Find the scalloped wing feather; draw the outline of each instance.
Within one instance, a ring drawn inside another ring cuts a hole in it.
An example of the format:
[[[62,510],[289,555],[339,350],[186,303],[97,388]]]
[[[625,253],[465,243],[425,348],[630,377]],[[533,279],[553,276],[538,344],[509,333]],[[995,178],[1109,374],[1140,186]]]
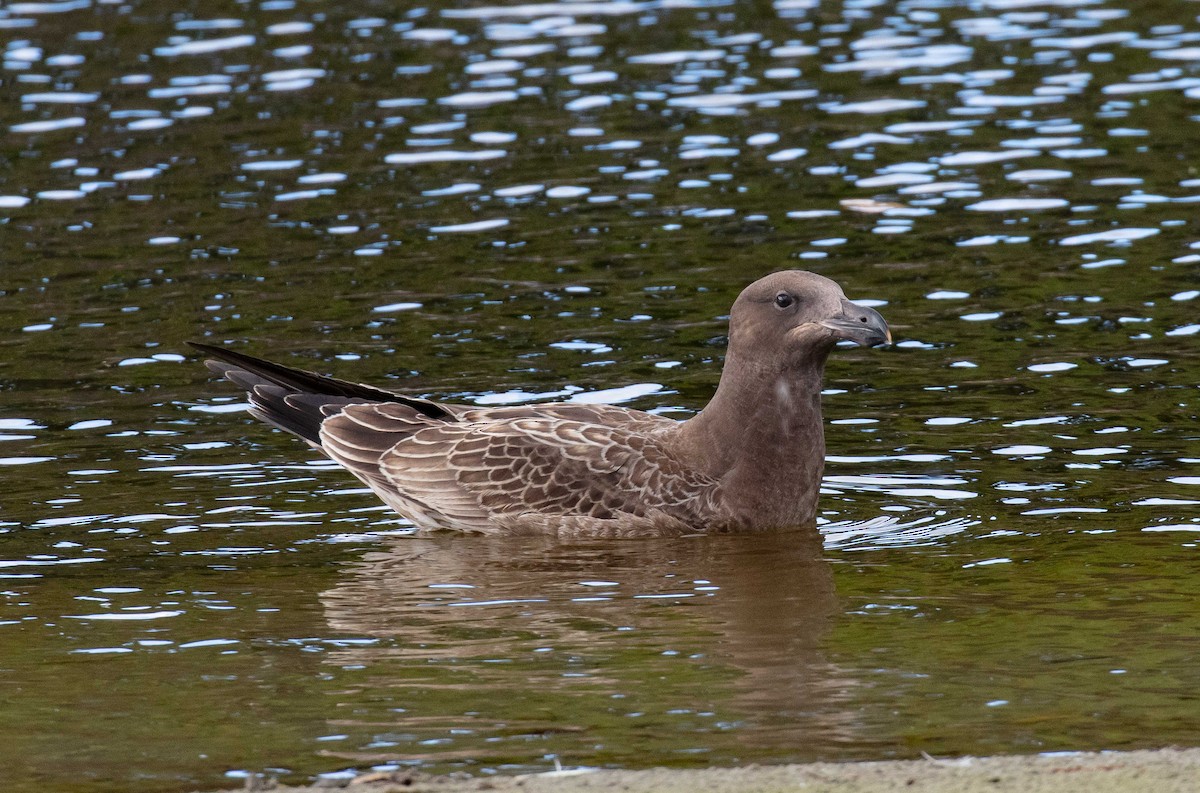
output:
[[[717,482],[681,465],[654,436],[622,428],[556,418],[522,418],[446,423],[378,405],[350,405],[324,423],[322,441],[328,454],[368,483],[388,503],[423,526],[481,531],[538,529],[559,519],[570,533],[643,533],[648,523],[670,527],[671,534],[690,526],[701,526],[716,512]],[[665,429],[675,422],[654,418]]]

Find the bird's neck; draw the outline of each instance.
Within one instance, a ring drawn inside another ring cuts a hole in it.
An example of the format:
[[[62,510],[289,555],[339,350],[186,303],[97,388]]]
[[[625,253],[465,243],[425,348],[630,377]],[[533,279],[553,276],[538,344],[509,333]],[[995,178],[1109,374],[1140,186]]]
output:
[[[825,448],[820,397],[825,359],[823,353],[802,365],[782,369],[755,361],[728,356],[717,392],[701,413],[684,423],[679,432],[685,454],[706,461],[706,473],[720,480],[725,497],[732,509],[758,525],[773,525],[782,528],[813,524],[824,462]]]

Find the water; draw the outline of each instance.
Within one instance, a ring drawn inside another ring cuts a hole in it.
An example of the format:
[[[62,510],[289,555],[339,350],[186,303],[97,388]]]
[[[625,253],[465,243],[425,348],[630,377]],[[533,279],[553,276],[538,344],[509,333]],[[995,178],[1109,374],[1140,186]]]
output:
[[[1196,745],[1200,440],[1197,424],[1200,240],[1195,221],[1200,25],[1184,5],[1119,2],[694,2],[401,7],[362,2],[208,3],[205,8],[65,0],[0,8],[3,165],[0,169],[0,302],[3,307],[0,530],[0,767],[7,789],[168,791],[217,786],[257,772],[289,779],[399,765],[486,773],[568,766],[696,765]],[[889,351],[837,350],[825,402],[830,456],[821,513],[823,540],[722,538],[570,545],[464,537],[418,538],[346,475],[246,417],[233,390],[208,380],[183,343],[202,338],[345,377],[441,398],[495,405],[541,398],[609,400],[685,418],[710,396],[719,372],[727,307],[740,287],[768,271],[798,265],[829,275],[887,316],[899,343]]]

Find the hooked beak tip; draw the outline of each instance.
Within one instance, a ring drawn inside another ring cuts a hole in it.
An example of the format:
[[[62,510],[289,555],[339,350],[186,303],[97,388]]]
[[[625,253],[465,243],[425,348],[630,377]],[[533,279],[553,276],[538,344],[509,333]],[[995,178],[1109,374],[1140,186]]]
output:
[[[893,340],[890,329],[881,315],[872,308],[843,299],[841,314],[819,323],[824,327],[832,331],[837,338],[853,342],[866,347],[874,347],[891,345]]]

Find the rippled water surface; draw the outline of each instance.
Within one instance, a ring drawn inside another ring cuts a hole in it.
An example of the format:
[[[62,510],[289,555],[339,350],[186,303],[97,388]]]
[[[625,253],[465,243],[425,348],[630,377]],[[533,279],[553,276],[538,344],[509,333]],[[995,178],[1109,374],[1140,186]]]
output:
[[[56,0],[0,6],[0,345],[0,774],[6,789],[179,791],[261,773],[291,780],[405,765],[480,774],[568,766],[700,765],[1199,744],[1200,432],[1197,422],[1200,321],[1200,5],[1081,0],[819,0],[441,4],[267,0],[191,3]],[[702,538],[572,545],[453,536],[418,537],[345,474],[245,415],[239,394],[210,380],[183,343],[198,338],[437,398],[492,404],[552,398],[611,401],[685,417],[708,399],[720,370],[727,307],[744,283],[780,267],[806,267],[834,278],[889,318],[898,342],[890,351],[837,350],[828,372],[823,538]]]

